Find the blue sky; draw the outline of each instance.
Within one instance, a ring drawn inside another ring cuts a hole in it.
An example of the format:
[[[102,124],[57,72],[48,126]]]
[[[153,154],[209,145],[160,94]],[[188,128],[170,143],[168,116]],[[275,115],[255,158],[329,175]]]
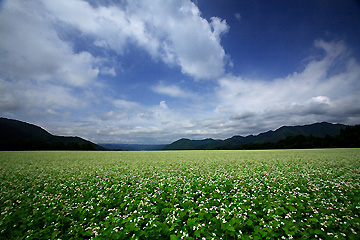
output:
[[[77,135],[98,143],[169,143],[183,137],[194,139],[213,138],[222,139],[237,135],[255,134],[287,125],[300,125],[323,121],[348,124],[360,124],[360,6],[357,1],[343,1],[327,0],[311,1],[159,0],[108,1],[86,0],[57,1],[35,0],[23,1],[1,1],[0,23],[0,116],[36,123],[54,134],[65,135]]]

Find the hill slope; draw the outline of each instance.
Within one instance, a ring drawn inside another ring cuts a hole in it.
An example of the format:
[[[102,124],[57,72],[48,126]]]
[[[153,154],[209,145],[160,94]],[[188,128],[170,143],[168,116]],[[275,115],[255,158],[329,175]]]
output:
[[[256,135],[250,135],[245,137],[241,136],[234,136],[230,138],[223,140],[217,140],[211,139],[199,140],[181,139],[174,142],[168,145],[163,148],[165,150],[188,150],[223,149],[234,149],[242,145],[254,143],[259,144],[267,142],[276,142],[290,136],[296,136],[298,135],[320,137],[325,137],[326,135],[335,136],[339,134],[341,129],[345,129],[346,125],[338,124],[333,124],[325,122],[320,123],[316,123],[308,125],[298,126],[284,126],[274,131],[270,131]]]
[[[56,136],[51,134],[42,128],[38,126],[28,123],[16,120],[4,118],[0,118],[0,150],[47,150],[45,149],[53,150],[57,149],[60,150],[81,150],[79,149],[88,150],[105,150],[104,148],[93,143],[89,141],[83,139],[79,137],[74,137]]]
[[[221,140],[215,140],[210,138],[201,140],[192,140],[184,138],[182,138],[164,147],[163,150],[198,150],[215,149],[213,148],[220,145],[224,142]]]

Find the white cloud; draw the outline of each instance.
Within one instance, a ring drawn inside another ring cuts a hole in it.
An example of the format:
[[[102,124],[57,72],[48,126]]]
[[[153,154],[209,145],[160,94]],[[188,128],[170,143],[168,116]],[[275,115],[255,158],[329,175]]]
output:
[[[108,75],[114,77],[117,75],[115,70],[112,66],[112,68],[107,67],[103,67],[101,70],[101,74],[106,75]]]
[[[152,138],[158,142],[168,142],[184,136],[195,138],[223,138],[238,134],[248,134],[276,128],[282,125],[311,123],[315,121],[336,121],[352,124],[360,122],[360,65],[352,56],[344,42],[328,42],[316,39],[313,46],[322,51],[321,57],[312,56],[302,71],[291,73],[287,77],[266,81],[224,74],[224,66],[229,60],[221,44],[221,37],[229,31],[226,21],[216,17],[205,19],[195,4],[189,0],[131,0],[118,3],[114,1],[106,5],[93,5],[84,0],[67,0],[61,1],[31,0],[27,1],[11,0],[4,4],[0,14],[0,112],[9,116],[21,112],[31,114],[42,112],[52,119],[61,118],[53,126],[59,125],[57,133],[66,133],[78,135],[97,141],[101,139],[126,139],[137,142],[144,142]],[[119,59],[127,53],[129,46],[135,46],[138,50],[147,52],[155,61],[162,61],[172,67],[177,67],[185,74],[198,79],[215,79],[218,85],[214,87],[209,81],[205,88],[198,91],[179,85],[162,82],[150,88],[153,92],[180,99],[164,101],[160,99],[152,106],[146,106],[134,101],[120,93],[115,100],[113,96],[117,90],[101,87],[101,77],[115,77],[117,67],[108,56]],[[192,101],[183,103],[187,97]]]
[[[122,55],[127,44],[132,43],[137,45],[150,53],[152,57],[161,59],[166,63],[180,66],[182,72],[198,79],[216,78],[224,74],[225,52],[220,43],[220,36],[227,32],[229,28],[225,21],[213,16],[210,22],[200,16],[200,12],[196,5],[189,0],[162,0],[150,1],[144,0],[128,1],[126,7],[115,5],[94,7],[82,0],[74,0],[72,1],[42,1],[54,19],[64,22],[95,38],[94,45],[115,50]]]
[[[104,7],[106,6],[93,7],[87,2],[82,0],[62,1],[50,1],[42,0],[43,3],[56,21],[64,22],[95,38],[94,45],[107,48],[110,48],[122,54],[128,41],[133,41],[137,44],[143,47],[151,53],[155,53],[158,46],[157,40],[147,33],[144,22],[140,21],[136,16],[132,16],[127,13],[126,10],[115,6]]]
[[[229,27],[226,22],[226,20],[221,20],[220,18],[216,17],[211,17],[211,20],[210,24],[213,30],[213,32],[214,36],[218,38],[218,41],[220,41],[220,36],[223,34],[227,33],[229,29]]]
[[[83,129],[82,126],[75,128],[84,135],[90,137],[94,135],[95,128],[98,132],[96,134],[98,142],[126,142],[145,143],[150,140],[154,142],[165,143],[173,140],[174,131],[177,137],[183,134],[181,125],[187,121],[186,117],[175,111],[169,107],[166,101],[160,101],[158,104],[150,106],[145,106],[138,103],[130,102],[122,100],[116,100],[121,103],[128,104],[132,107],[130,108],[121,108],[96,115],[91,119],[92,125],[87,129]]]
[[[0,13],[0,30],[2,34],[0,40],[0,113],[9,116],[20,116],[36,120],[36,115],[44,120],[46,114],[50,117],[58,114],[69,117],[69,111],[78,111],[102,99],[97,95],[101,93],[102,84],[99,80],[99,74],[116,76],[115,68],[107,66],[105,58],[94,57],[90,52],[84,51],[75,52],[75,42],[63,40],[64,33],[74,30],[59,22],[57,17],[51,14],[40,1],[22,1],[14,0],[5,2]]]
[[[38,108],[53,109],[51,110],[62,108],[62,109],[71,108],[77,109],[86,105],[83,101],[74,96],[73,91],[69,88],[52,84],[47,83],[39,84],[30,80],[26,82],[10,82],[0,79],[0,111],[5,111],[30,110],[33,108]]]
[[[25,80],[32,79],[38,81],[54,81],[74,86],[83,86],[91,82],[96,78],[99,71],[96,65],[97,59],[87,52],[74,53],[70,44],[61,40],[53,27],[49,18],[43,11],[43,7],[38,2],[30,1],[25,2],[15,0],[6,2],[0,16],[0,27],[2,34],[0,41],[0,73],[7,79]]]
[[[106,98],[99,86],[103,86],[98,75],[116,76],[115,67],[107,64],[110,59],[94,56],[86,45],[79,51],[77,39],[83,41],[82,44],[91,44],[104,52],[108,50],[117,52],[119,55],[124,54],[129,45],[135,45],[146,51],[156,60],[160,60],[172,66],[178,66],[183,73],[198,79],[215,78],[224,74],[225,53],[220,43],[221,36],[229,30],[225,20],[214,17],[208,21],[202,17],[196,5],[189,0],[130,1],[120,4],[92,5],[83,0],[47,1],[26,1],[14,0],[5,2],[0,15],[0,30],[2,34],[0,41],[0,80],[1,111],[10,113],[13,111],[37,108],[49,113],[57,113],[96,103],[101,104]],[[139,123],[148,125],[144,119],[156,118],[161,124],[172,120],[172,111],[165,102],[158,106],[146,110],[134,102],[118,99],[112,103],[117,109],[108,111],[109,115],[131,119],[135,118]],[[177,98],[194,97],[194,94],[175,85],[160,84],[152,88],[156,92]]]
[[[128,109],[135,108],[139,106],[136,102],[128,101],[121,99],[116,99],[115,101],[114,99],[112,103],[118,108],[123,108]]]
[[[343,41],[335,42],[327,42],[322,39],[318,39],[314,41],[314,46],[325,51],[328,58],[335,58],[339,56],[348,56],[348,52],[349,53],[345,44]]]
[[[38,1],[19,1],[15,0],[5,2],[0,15],[0,31],[3,35],[0,39],[0,97],[1,101],[0,111],[11,116],[15,112],[22,113],[27,112],[29,116],[37,112],[41,115],[45,113],[52,115],[61,109],[61,112],[86,106],[88,99],[80,89],[89,88],[89,84],[96,85],[95,81],[99,72],[98,64],[102,61],[92,56],[89,52],[74,53],[72,44],[61,40],[50,19],[43,7]]]
[[[61,80],[70,85],[83,87],[88,85],[92,83],[94,79],[98,76],[99,72],[98,68],[91,67],[94,66],[96,61],[90,53],[86,52],[82,52],[77,54],[73,54],[71,57],[71,61],[63,64],[58,70],[58,74],[55,78],[60,81]]]
[[[118,108],[95,116],[91,120],[91,126],[83,127],[81,125],[71,128],[89,139],[96,135],[96,141],[145,143],[149,141],[153,143],[167,143],[183,137],[195,139],[201,139],[210,137],[224,139],[237,134],[242,135],[255,134],[285,125],[307,124],[320,121],[340,122],[350,124],[357,124],[360,120],[360,107],[358,103],[360,94],[360,65],[351,56],[344,43],[336,42],[332,43],[324,42],[324,44],[315,45],[322,53],[322,57],[309,61],[302,71],[290,74],[286,77],[267,81],[242,78],[238,76],[228,75],[218,80],[218,86],[214,90],[215,94],[211,97],[194,98],[191,102],[192,106],[175,105],[162,101],[152,106],[145,106],[141,104],[121,99],[109,101]],[[161,82],[152,89],[159,93],[175,97],[182,97],[188,93],[176,85],[166,85]],[[320,45],[332,50],[327,51]],[[337,70],[333,71],[335,65]],[[212,93],[207,93],[209,97]]]
[[[302,72],[296,72],[284,78],[276,79],[272,81],[267,81],[247,79],[230,75],[219,80],[219,88],[217,92],[218,97],[221,103],[217,107],[216,111],[227,116],[231,116],[230,120],[236,121],[240,125],[244,125],[248,124],[249,118],[259,126],[263,126],[267,129],[273,129],[282,125],[311,123],[317,121],[335,121],[352,124],[360,121],[360,109],[358,105],[360,93],[360,65],[352,58],[343,42],[326,42],[318,39],[315,43],[315,47],[325,52],[322,58],[310,61]],[[338,71],[333,71],[336,66]]]
[[[166,85],[162,83],[152,87],[152,90],[158,93],[170,96],[170,97],[185,98],[190,98],[194,97],[194,94],[190,92],[182,90],[179,86],[175,85]]]
[[[314,97],[310,100],[316,103],[329,105],[330,103],[330,99],[328,97],[324,96],[318,96]]]
[[[163,109],[168,109],[168,107],[166,103],[166,101],[161,101],[160,104],[160,108]]]

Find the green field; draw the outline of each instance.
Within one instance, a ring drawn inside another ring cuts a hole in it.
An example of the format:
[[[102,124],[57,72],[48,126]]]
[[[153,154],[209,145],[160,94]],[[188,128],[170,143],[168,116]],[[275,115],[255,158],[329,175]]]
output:
[[[360,149],[326,149],[320,150],[206,151],[130,152],[0,152],[0,215],[0,239],[241,239],[360,239]]]

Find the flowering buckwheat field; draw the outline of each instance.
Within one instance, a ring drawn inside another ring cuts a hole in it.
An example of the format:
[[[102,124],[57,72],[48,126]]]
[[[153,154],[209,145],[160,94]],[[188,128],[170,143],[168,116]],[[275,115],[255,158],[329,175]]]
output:
[[[233,151],[182,151],[160,152],[0,152],[0,192],[0,239],[216,239],[360,239],[360,149],[330,149],[324,150]]]

